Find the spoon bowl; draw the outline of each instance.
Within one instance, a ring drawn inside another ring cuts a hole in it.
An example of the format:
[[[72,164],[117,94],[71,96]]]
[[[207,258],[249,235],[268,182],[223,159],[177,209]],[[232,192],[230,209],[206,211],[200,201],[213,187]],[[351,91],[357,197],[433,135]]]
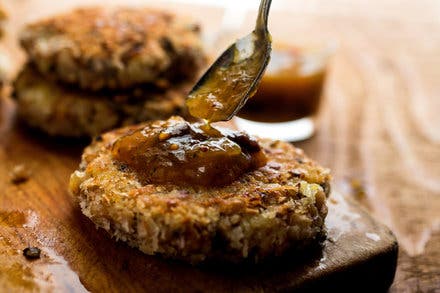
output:
[[[271,0],[262,0],[260,6],[256,26],[253,32],[246,36],[238,40],[225,51],[221,55],[211,66],[194,87],[187,98],[186,104],[191,115],[198,118],[204,119],[210,122],[225,121],[229,120],[243,107],[246,102],[255,92],[270,59],[271,47],[271,37],[267,28],[267,21]]]

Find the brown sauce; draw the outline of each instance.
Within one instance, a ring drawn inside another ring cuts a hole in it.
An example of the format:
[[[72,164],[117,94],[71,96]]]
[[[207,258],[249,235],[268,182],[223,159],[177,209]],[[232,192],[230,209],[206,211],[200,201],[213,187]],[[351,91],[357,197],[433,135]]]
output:
[[[312,56],[305,58],[303,53],[298,50],[285,47],[280,48],[275,48],[272,52],[271,60],[265,74],[262,79],[260,86],[254,96],[250,98],[238,114],[238,116],[246,119],[263,122],[280,122],[291,121],[316,114],[319,108],[321,94],[325,77],[325,67],[316,63]]]
[[[243,173],[266,165],[266,158],[257,141],[243,133],[229,130],[215,128],[204,123],[190,123],[179,117],[173,117],[166,121],[157,121],[149,123],[145,128],[136,131],[117,140],[113,146],[112,153],[114,158],[137,173],[140,180],[145,184],[168,184],[198,186],[218,186],[228,184],[240,177]]]
[[[228,121],[241,109],[246,102],[255,92],[260,78],[269,60],[269,56],[271,48],[270,43],[267,39],[254,31],[253,33],[239,40],[219,57],[213,65],[198,83],[188,96],[186,103],[189,113],[194,117],[203,119],[209,122]]]
[[[215,77],[205,84],[203,88],[198,90],[195,94],[189,96],[186,103],[189,111],[192,116],[205,119],[210,122],[225,121],[230,119],[230,116],[234,111],[241,98],[241,93],[248,90],[250,81],[253,79],[247,75],[244,68],[241,68],[239,64],[231,68],[215,71]]]

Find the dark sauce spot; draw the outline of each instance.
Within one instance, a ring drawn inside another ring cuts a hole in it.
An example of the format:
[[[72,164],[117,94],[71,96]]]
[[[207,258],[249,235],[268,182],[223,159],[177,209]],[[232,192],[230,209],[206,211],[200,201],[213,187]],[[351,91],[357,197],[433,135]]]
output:
[[[170,39],[166,37],[162,37],[159,42],[160,42],[161,47],[166,51],[169,52],[173,52],[175,51],[174,46]]]
[[[260,151],[260,146],[256,140],[252,137],[251,137],[244,133],[240,132],[233,132],[232,134],[228,135],[228,138],[237,143],[243,149],[251,153],[254,153]]]
[[[118,165],[117,163],[117,167],[118,171],[123,172],[127,172],[128,170],[128,166],[124,164],[120,163]]]
[[[38,259],[40,258],[41,250],[39,248],[35,247],[28,247],[23,250],[23,255],[28,259]]]

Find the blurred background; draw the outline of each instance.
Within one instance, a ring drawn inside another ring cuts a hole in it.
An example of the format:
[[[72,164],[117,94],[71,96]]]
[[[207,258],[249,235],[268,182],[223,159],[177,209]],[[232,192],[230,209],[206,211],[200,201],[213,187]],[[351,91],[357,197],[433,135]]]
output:
[[[392,290],[414,292],[418,290],[434,292],[440,283],[440,129],[440,41],[440,1],[432,0],[413,1],[409,0],[332,0],[273,0],[270,16],[270,30],[274,39],[291,43],[316,42],[337,44],[337,49],[330,61],[322,102],[320,107],[316,134],[310,139],[296,144],[322,164],[331,168],[334,176],[334,189],[350,196],[393,230],[401,246],[398,272]],[[137,0],[115,1],[106,1],[105,5],[151,6],[164,8],[194,17],[201,23],[206,47],[214,57],[229,44],[252,29],[259,1],[217,0],[145,1]],[[8,15],[3,24],[4,35],[0,43],[0,68],[10,80],[24,62],[24,56],[17,43],[17,33],[24,24],[39,18],[76,7],[104,3],[96,0],[74,0],[66,1],[8,0],[2,2]]]

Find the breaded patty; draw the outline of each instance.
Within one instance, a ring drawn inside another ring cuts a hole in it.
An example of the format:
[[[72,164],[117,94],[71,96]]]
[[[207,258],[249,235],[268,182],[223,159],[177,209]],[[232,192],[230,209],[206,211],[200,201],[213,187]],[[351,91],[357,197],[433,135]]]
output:
[[[176,114],[182,115],[184,110],[184,102],[189,86],[180,85],[167,89],[150,89],[142,88],[134,89],[126,93],[108,92],[92,93],[63,86],[42,76],[28,64],[19,75],[14,84],[14,97],[17,101],[19,117],[29,125],[38,128],[51,135],[71,137],[92,136],[99,134],[104,131],[120,126],[156,119],[165,119]]]
[[[29,25],[22,32],[20,38],[21,44],[28,54],[30,59],[42,74],[49,74],[65,82],[78,85],[82,88],[96,90],[103,88],[125,88],[145,82],[153,83],[159,80],[192,80],[196,78],[206,59],[200,38],[200,30],[198,25],[186,19],[164,11],[142,8],[96,8],[78,9],[68,13],[45,19]]]
[[[83,213],[99,227],[103,228],[118,240],[122,240],[148,254],[158,254],[195,263],[207,260],[217,260],[237,262],[244,261],[257,261],[298,249],[317,242],[324,232],[324,220],[327,214],[326,197],[329,192],[330,171],[321,167],[304,155],[303,151],[294,147],[289,143],[259,139],[258,143],[268,159],[263,167],[248,171],[232,182],[221,186],[203,186],[179,185],[171,183],[158,184],[146,182],[140,178],[135,171],[115,158],[113,146],[118,139],[147,127],[142,133],[148,137],[148,129],[156,129],[162,124],[153,122],[148,124],[127,127],[106,133],[84,150],[79,170],[72,174],[69,188],[71,193],[78,198]],[[146,164],[145,168],[159,167],[161,162],[151,165]],[[180,168],[181,172],[185,172],[185,168]],[[167,160],[162,161],[165,165]]]

